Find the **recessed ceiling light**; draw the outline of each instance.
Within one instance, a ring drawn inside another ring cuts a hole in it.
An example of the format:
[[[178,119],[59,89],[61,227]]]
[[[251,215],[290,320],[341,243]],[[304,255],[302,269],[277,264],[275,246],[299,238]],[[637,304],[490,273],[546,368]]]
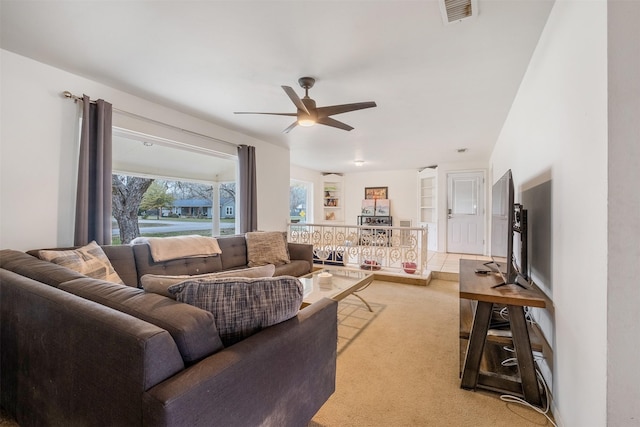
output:
[[[355,160],[354,162],[355,166],[360,167],[364,165],[364,161],[362,160]]]

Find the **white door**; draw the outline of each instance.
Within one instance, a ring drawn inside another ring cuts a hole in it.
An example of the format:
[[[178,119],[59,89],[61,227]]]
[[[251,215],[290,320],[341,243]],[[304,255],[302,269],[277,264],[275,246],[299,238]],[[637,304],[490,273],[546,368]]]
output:
[[[484,248],[484,226],[485,222],[484,203],[484,172],[451,173],[447,175],[448,189],[447,252],[452,253],[483,254]]]

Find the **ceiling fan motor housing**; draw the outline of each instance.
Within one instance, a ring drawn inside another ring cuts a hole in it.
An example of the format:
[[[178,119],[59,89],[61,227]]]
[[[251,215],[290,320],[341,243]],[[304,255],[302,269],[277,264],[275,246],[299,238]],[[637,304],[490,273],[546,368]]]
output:
[[[311,77],[302,77],[298,79],[298,82],[301,87],[305,89],[309,89],[313,87],[315,82],[315,79]]]

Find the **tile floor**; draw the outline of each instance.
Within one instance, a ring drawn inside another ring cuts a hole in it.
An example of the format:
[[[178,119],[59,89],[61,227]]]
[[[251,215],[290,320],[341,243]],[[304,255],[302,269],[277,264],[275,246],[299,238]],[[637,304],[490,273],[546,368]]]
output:
[[[461,254],[449,253],[433,252],[429,251],[428,254],[427,269],[433,272],[452,273],[458,273],[459,269],[459,259],[469,259],[474,260],[491,261],[490,257],[481,255]]]

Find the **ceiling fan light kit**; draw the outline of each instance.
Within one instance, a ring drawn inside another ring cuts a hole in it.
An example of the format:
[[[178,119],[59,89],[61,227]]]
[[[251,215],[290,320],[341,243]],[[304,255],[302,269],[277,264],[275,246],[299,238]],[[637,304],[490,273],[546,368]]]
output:
[[[308,118],[301,118],[297,120],[298,125],[305,127],[310,127],[314,125],[316,123],[315,120],[310,117],[306,117]]]
[[[313,126],[316,123],[349,131],[354,128],[328,116],[362,109],[376,107],[376,103],[371,101],[322,107],[316,107],[316,102],[308,96],[308,90],[314,86],[315,79],[311,77],[301,77],[298,81],[299,85],[305,90],[305,97],[299,98],[295,91],[289,86],[281,86],[287,95],[297,108],[297,113],[280,113],[258,112],[234,112],[234,114],[259,114],[289,116],[296,117],[296,121],[283,130],[283,133],[287,133],[298,125],[305,127]]]

